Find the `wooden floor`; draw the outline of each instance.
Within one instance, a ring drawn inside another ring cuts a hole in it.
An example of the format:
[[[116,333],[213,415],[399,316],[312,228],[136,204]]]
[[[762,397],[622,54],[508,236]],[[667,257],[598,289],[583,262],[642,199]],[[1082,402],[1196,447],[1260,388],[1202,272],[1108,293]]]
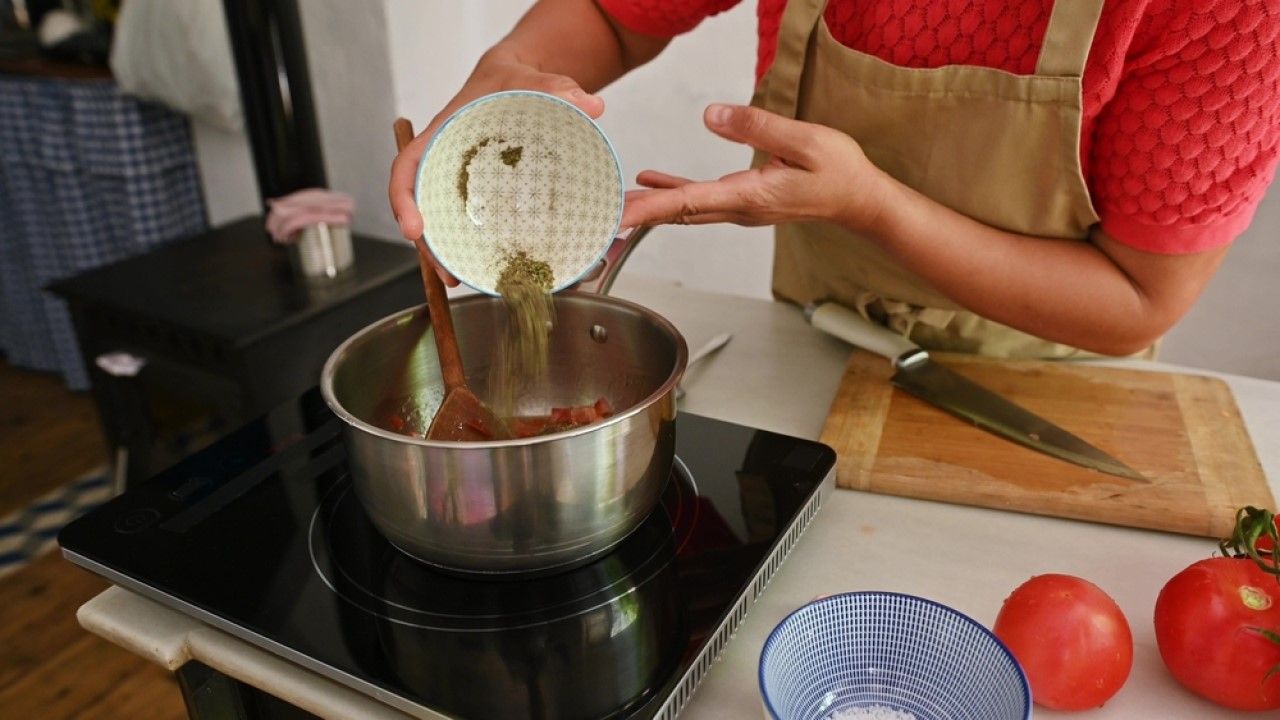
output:
[[[70,393],[58,376],[16,370],[0,359],[0,518],[25,506],[32,500],[106,463],[108,456],[89,393]]]
[[[89,720],[167,720],[187,717],[175,680],[166,671],[82,629],[75,620],[75,609],[102,590],[108,583],[64,561],[55,550],[24,568],[0,580],[0,718],[58,720],[74,718]],[[54,488],[106,464],[108,458],[91,400],[86,393],[70,393],[57,377],[17,370],[0,361],[0,517],[12,512]]]

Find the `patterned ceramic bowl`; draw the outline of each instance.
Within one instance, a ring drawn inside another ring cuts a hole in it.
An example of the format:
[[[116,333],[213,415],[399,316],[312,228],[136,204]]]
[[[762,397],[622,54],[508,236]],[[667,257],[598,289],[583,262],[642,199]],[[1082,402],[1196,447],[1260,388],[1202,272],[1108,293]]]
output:
[[[512,256],[523,251],[528,259],[549,263],[553,276],[553,292],[572,285],[596,265],[619,230],[624,192],[620,163],[608,139],[585,113],[555,96],[529,91],[509,91],[481,97],[455,112],[434,135],[419,165],[416,188],[427,244],[444,267],[466,285],[493,295],[500,272]]]
[[[776,720],[824,720],[828,718],[913,718],[917,720],[1024,720],[1031,715],[1030,689],[1023,671],[1006,647],[982,625],[949,607],[919,597],[885,592],[857,592],[827,597],[805,605],[784,619],[767,638],[760,660],[759,681],[767,717]]]

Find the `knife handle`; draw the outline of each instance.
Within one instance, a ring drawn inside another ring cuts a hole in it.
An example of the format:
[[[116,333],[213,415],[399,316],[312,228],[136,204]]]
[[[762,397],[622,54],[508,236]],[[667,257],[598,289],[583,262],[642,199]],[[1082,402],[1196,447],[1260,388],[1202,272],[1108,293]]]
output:
[[[856,346],[894,361],[896,366],[903,356],[919,351],[920,347],[909,339],[877,324],[873,323],[854,312],[836,303],[825,303],[810,310],[806,308],[806,314],[815,327]]]

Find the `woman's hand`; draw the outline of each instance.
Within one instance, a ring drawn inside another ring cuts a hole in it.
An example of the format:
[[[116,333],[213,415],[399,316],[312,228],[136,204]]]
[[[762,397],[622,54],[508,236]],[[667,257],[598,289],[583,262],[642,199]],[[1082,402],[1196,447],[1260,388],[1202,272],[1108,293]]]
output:
[[[420,158],[433,134],[453,113],[471,101],[488,94],[506,90],[534,90],[554,95],[571,103],[593,118],[598,118],[604,112],[604,102],[600,97],[586,92],[571,77],[542,72],[510,55],[496,51],[483,58],[460,92],[431,121],[426,127],[395,159],[392,166],[389,188],[389,200],[402,234],[407,240],[414,241],[423,233],[423,222],[414,195],[415,178]],[[457,280],[448,278],[454,286]]]
[[[844,133],[819,125],[791,119],[753,107],[712,105],[703,114],[708,129],[729,140],[750,146],[771,156],[761,168],[731,173],[714,181],[696,182],[655,171],[643,171],[636,180],[647,189],[628,192],[622,222],[623,227],[665,223],[696,224],[726,222],[750,226],[817,220],[836,222],[854,229],[872,228],[881,212],[889,178],[868,160],[859,145]]]
[[[423,233],[423,222],[414,197],[415,172],[429,139],[452,113],[474,99],[494,92],[520,89],[547,92],[571,103],[593,118],[601,117],[605,102],[593,93],[657,55],[671,40],[633,32],[615,22],[594,0],[536,0],[506,36],[485,53],[459,93],[444,107],[394,161],[389,186],[389,199],[402,235],[413,242]],[[440,271],[446,282],[456,286],[457,280]]]

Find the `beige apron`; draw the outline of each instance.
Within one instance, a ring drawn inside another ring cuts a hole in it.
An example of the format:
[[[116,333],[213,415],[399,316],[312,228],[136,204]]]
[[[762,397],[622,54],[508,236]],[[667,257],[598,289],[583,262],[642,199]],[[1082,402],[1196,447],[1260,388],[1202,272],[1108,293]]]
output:
[[[1061,0],[1055,2],[1034,75],[1022,76],[986,67],[954,66],[926,69],[899,67],[844,46],[832,37],[824,20],[825,0],[789,0],[783,16],[774,63],[760,84],[752,103],[773,112],[838,129],[857,140],[873,164],[926,196],[989,225],[1025,235],[1086,240],[1097,219],[1080,166],[1081,79],[1104,0]],[[909,337],[926,348],[1018,358],[1060,358],[1089,354],[1075,348],[1046,341],[963,310],[921,278],[901,267],[877,246],[841,226],[825,223],[782,224],[777,228],[773,280],[774,295],[799,304],[836,301]]]

